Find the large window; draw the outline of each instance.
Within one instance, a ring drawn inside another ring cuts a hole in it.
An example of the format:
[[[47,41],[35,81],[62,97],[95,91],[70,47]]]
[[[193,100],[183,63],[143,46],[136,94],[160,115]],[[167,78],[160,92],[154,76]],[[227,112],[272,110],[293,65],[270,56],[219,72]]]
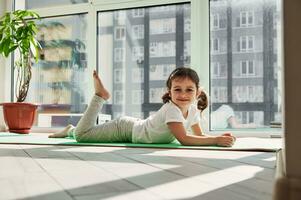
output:
[[[251,128],[256,131],[269,128],[271,124],[282,121],[281,58],[281,5],[280,0],[242,0],[238,1],[234,0],[163,0],[159,1],[147,0],[131,1],[117,0],[111,1],[95,0],[57,1],[15,0],[16,9],[33,9],[41,15],[39,39],[43,48],[40,63],[34,66],[33,81],[28,100],[42,104],[37,117],[39,126],[63,126],[69,123],[76,124],[88,104],[93,93],[92,70],[96,69],[100,74],[105,85],[113,96],[102,109],[104,116],[112,119],[124,115],[145,118],[159,109],[162,105],[161,97],[166,90],[165,82],[170,72],[177,67],[190,66],[199,73],[202,86],[208,91],[210,99],[209,112],[204,112],[206,126],[212,131],[230,128]],[[231,127],[226,119],[213,116],[220,107],[227,115],[233,117],[243,126]],[[199,12],[205,7],[209,5],[209,12]],[[43,123],[50,118],[51,123]],[[223,127],[215,126],[223,123]],[[241,131],[247,134],[246,130]]]
[[[149,116],[152,111],[156,111],[162,105],[162,101],[161,97],[166,90],[165,86],[165,82],[171,71],[177,67],[181,67],[190,63],[190,26],[190,8],[189,4],[178,4],[174,5],[169,5],[130,9],[111,11],[104,11],[98,12],[98,52],[97,56],[99,69],[106,85],[113,95],[113,101],[109,101],[103,110],[114,118],[122,115],[137,116],[144,118]]]
[[[88,87],[87,68],[88,64],[87,59],[87,34],[85,30],[87,27],[87,19],[86,14],[80,14],[68,16],[45,18],[41,19],[38,23],[39,28],[38,39],[42,47],[40,54],[40,61],[33,66],[33,73],[31,85],[28,96],[28,101],[35,102],[40,104],[40,108],[38,112],[38,125],[51,127],[56,126],[63,126],[69,123],[76,124],[80,117],[78,114],[84,112],[89,98],[84,89]],[[45,123],[41,122],[48,119],[51,122]]]
[[[240,124],[244,124],[239,128],[258,128],[269,127],[272,122],[281,122],[281,74],[281,70],[276,66],[280,66],[281,51],[280,44],[280,20],[274,17],[280,15],[279,0],[256,1],[240,0],[242,1],[229,0],[224,0],[214,1],[210,1],[211,29],[211,65],[210,70],[212,71],[210,80],[211,90],[211,110],[213,116],[211,120],[228,120],[230,116],[237,119]],[[230,123],[219,123],[211,122],[211,130],[233,128]],[[225,50],[220,54],[216,54],[219,50],[220,43],[227,44]],[[223,29],[218,29],[220,20],[226,22],[226,27]],[[227,109],[222,109],[223,105],[227,105],[231,110]],[[219,112],[220,119],[217,119],[215,112]],[[227,74],[223,79],[220,78],[222,74]],[[226,114],[221,112],[228,112]]]

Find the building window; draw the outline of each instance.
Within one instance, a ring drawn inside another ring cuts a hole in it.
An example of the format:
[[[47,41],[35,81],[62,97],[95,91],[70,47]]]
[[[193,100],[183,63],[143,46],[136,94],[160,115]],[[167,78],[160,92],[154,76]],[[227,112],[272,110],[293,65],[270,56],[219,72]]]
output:
[[[115,40],[124,40],[125,38],[125,27],[115,27]]]
[[[144,68],[140,68],[136,67],[137,68],[133,68],[132,71],[132,82],[135,83],[143,83],[144,81]]]
[[[254,44],[255,36],[241,36],[239,40],[238,50],[242,52],[247,51],[253,51],[254,49]]]
[[[218,53],[220,50],[220,43],[219,38],[213,38],[211,41],[211,52],[214,53]]]
[[[185,34],[187,31],[189,33],[191,30],[191,19],[186,17],[185,16],[184,23],[184,30]]]
[[[124,80],[123,69],[114,69],[114,83],[124,83]]]
[[[124,48],[115,48],[114,51],[114,61],[117,62],[123,62],[125,59],[125,53]]]
[[[164,19],[152,19],[150,22],[150,34],[153,35],[158,34],[175,33],[175,28],[176,30],[175,22],[176,24],[175,18],[168,18]]]
[[[210,20],[211,25],[211,29],[219,29],[220,27],[220,16],[217,12],[216,14],[212,14]]]
[[[163,96],[165,89],[166,88],[150,88],[149,93],[150,91],[149,97],[150,95],[150,100],[148,100],[152,103],[162,103],[162,99],[161,97]]]
[[[220,63],[221,62],[212,62],[211,65],[212,73],[212,77],[215,78],[226,78],[227,76],[227,69],[225,65]]]
[[[259,85],[248,85],[244,86],[233,86],[233,102],[239,103],[246,102],[263,102],[263,87]]]
[[[225,87],[213,87],[212,90],[213,90],[211,100],[218,103],[222,103],[227,102],[227,88]]]
[[[114,103],[117,104],[123,104],[124,100],[124,91],[120,90],[115,90],[114,93]]]
[[[175,41],[168,41],[166,42],[151,42],[150,45],[150,57],[171,57],[175,56]]]
[[[143,39],[144,37],[144,25],[133,25],[132,28],[132,38],[135,39]]]
[[[252,60],[244,60],[246,61],[241,61],[240,64],[241,68],[240,72],[242,73],[240,73],[242,77],[253,76],[255,76],[255,70],[254,61]]]
[[[133,90],[132,93],[132,104],[142,104],[144,101],[144,91],[142,90]]]
[[[171,64],[170,65],[166,64],[167,65],[151,65],[150,68],[150,80],[154,81],[155,80],[159,80],[166,81],[166,80],[171,72],[175,69],[176,66]]]
[[[136,9],[132,9],[132,15],[134,18],[143,17],[144,17],[144,8],[138,8]]]
[[[132,49],[132,61],[136,61],[139,62],[143,61],[144,57],[144,47],[142,46],[134,46]]]
[[[240,14],[239,23],[240,21],[239,25],[240,27],[253,26],[254,24],[254,12],[252,11],[241,11]]]

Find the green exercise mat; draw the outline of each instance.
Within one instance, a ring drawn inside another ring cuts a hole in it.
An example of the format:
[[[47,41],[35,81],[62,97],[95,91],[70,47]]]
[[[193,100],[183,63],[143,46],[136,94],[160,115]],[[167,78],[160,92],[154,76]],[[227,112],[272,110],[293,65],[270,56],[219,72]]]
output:
[[[168,144],[146,144],[124,143],[81,143],[77,142],[72,138],[48,138],[48,133],[31,133],[27,135],[4,132],[0,132],[0,144],[20,144],[43,145],[61,145],[84,146],[95,146],[118,147],[146,148],[155,148],[178,149],[192,149],[215,150],[220,150],[243,151],[256,151],[275,152],[282,148],[282,139],[278,138],[256,138],[252,137],[238,138],[235,144],[231,147],[205,146],[184,146],[180,144],[176,141],[172,143]]]

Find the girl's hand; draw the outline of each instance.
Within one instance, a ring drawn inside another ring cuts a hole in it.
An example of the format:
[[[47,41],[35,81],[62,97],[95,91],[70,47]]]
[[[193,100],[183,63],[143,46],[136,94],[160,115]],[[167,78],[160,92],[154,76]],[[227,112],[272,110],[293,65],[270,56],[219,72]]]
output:
[[[233,137],[235,143],[236,139],[236,137],[232,135],[234,134],[228,132],[229,133],[225,133],[221,135],[224,136],[229,136]]]
[[[216,142],[217,146],[230,147],[234,144],[235,140],[235,137],[227,135],[223,135],[221,136],[217,136],[216,138]]]

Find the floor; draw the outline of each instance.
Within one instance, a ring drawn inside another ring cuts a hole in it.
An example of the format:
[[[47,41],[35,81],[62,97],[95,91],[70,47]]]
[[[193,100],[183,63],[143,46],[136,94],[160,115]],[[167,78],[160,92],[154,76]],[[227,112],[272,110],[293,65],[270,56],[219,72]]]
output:
[[[276,159],[275,153],[251,152],[192,150],[181,150],[105,147],[56,146],[36,145],[8,145],[0,144],[0,199],[67,199],[87,200],[100,199],[141,199],[145,200],[152,199],[193,199],[228,200],[260,199],[265,200],[272,199]]]

